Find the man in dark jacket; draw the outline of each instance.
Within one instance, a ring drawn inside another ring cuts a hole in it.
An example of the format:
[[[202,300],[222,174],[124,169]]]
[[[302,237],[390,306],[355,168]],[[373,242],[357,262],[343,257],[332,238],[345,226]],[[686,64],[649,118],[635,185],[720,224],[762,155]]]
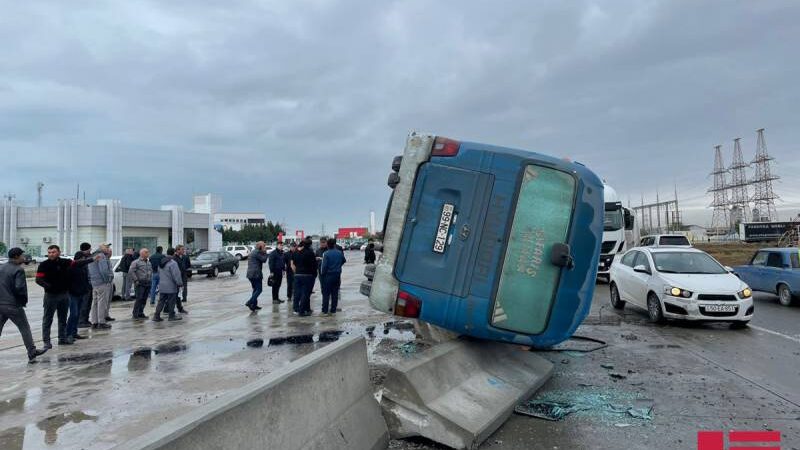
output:
[[[135,260],[133,248],[126,248],[125,252],[120,261],[117,267],[116,272],[121,272],[123,277],[123,287],[121,295],[124,301],[130,300],[131,283],[128,274],[130,267],[131,263]]]
[[[190,259],[186,254],[186,248],[180,244],[175,247],[175,253],[173,257],[179,268],[182,278],[183,283],[181,288],[182,300],[180,295],[176,300],[176,306],[179,312],[183,314],[188,314],[188,311],[184,309],[182,302],[187,302],[187,291],[188,273],[191,267]]]
[[[21,266],[24,261],[24,253],[22,249],[16,247],[9,250],[7,263],[0,265],[0,336],[6,322],[10,320],[17,326],[28,354],[29,362],[33,362],[36,357],[44,353],[48,349],[36,350],[33,338],[24,308],[27,304],[28,300],[27,286],[25,273]]]
[[[46,260],[39,264],[36,275],[36,283],[43,287],[45,292],[43,302],[44,311],[43,315],[42,334],[45,349],[52,348],[50,333],[54,315],[58,315],[58,345],[69,345],[74,343],[73,339],[67,336],[66,327],[69,305],[68,290],[69,292],[70,278],[69,269],[71,264],[70,260],[60,257],[60,248],[56,245],[49,245],[48,250],[48,255]]]
[[[293,298],[294,276],[294,272],[292,268],[291,263],[292,257],[296,250],[296,245],[293,241],[289,246],[289,250],[284,252],[283,257],[284,263],[284,267],[286,272],[287,288],[287,299],[291,300]]]
[[[322,259],[324,254],[328,249],[328,244],[327,246],[328,239],[324,237],[320,237],[319,246],[315,252],[316,262],[316,269],[314,275],[315,279],[312,285],[312,289],[311,293],[314,293],[313,288],[316,282],[316,278],[319,277],[319,271],[321,267]]]
[[[284,302],[279,297],[279,293],[283,277],[283,273],[285,269],[283,246],[283,244],[279,242],[276,249],[271,252],[268,259],[268,266],[271,274],[272,282],[272,300],[273,304],[279,304]]]
[[[160,276],[158,271],[162,258],[164,258],[162,246],[157,246],[155,254],[151,255],[150,258],[151,266],[153,270],[153,276],[151,282],[150,301],[151,305],[154,305],[156,300],[156,293],[158,288]]]
[[[69,313],[67,321],[67,336],[74,340],[86,338],[78,333],[78,328],[81,315],[85,307],[88,321],[88,311],[89,293],[91,289],[88,277],[88,265],[93,261],[90,255],[90,246],[88,243],[81,244],[81,251],[75,253],[72,263],[69,269]]]
[[[89,320],[90,316],[90,312],[93,300],[92,289],[88,279],[88,268],[84,268],[85,276],[85,281],[88,292],[85,298],[80,305],[78,328],[90,328],[91,324]],[[86,242],[80,244],[80,252],[90,257],[91,255],[91,245]],[[81,283],[82,277],[80,280],[76,279],[72,280],[71,282]]]
[[[328,241],[329,249],[324,253],[320,271],[320,275],[323,299],[322,302],[322,314],[328,315],[336,313],[338,304],[342,267],[346,261],[343,252],[336,247],[334,238]],[[329,298],[331,302],[329,310]]]
[[[152,320],[156,322],[164,321],[160,316],[164,310],[169,314],[168,320],[173,321],[182,320],[181,316],[176,315],[175,310],[175,304],[177,300],[179,290],[183,283],[183,279],[178,264],[173,258],[175,250],[171,248],[167,250],[167,257],[162,258],[159,263],[160,279],[159,300]]]
[[[258,306],[258,298],[263,290],[263,264],[267,262],[268,258],[265,249],[266,245],[263,241],[259,241],[256,245],[255,249],[248,257],[248,265],[246,277],[251,281],[252,292],[251,297],[245,305],[252,311],[260,310],[262,308]]]
[[[364,263],[367,264],[375,264],[376,258],[376,256],[374,248],[375,247],[374,243],[370,242],[369,242],[364,252],[365,252]]]
[[[310,297],[314,282],[315,275],[317,271],[317,264],[315,254],[312,248],[312,241],[310,237],[304,240],[293,256],[292,261],[293,268],[295,275],[295,281],[293,303],[293,311],[301,316],[310,316],[313,312],[310,307]]]

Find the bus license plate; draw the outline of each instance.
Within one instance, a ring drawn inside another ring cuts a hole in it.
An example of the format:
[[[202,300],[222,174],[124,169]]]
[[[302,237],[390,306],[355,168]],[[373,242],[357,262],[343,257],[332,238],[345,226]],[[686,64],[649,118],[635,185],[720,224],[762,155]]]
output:
[[[439,224],[436,234],[433,246],[433,251],[437,253],[444,253],[450,228],[452,221],[454,209],[454,205],[446,203],[443,206]]]
[[[705,311],[708,312],[734,312],[737,310],[736,309],[735,305],[705,305]]]

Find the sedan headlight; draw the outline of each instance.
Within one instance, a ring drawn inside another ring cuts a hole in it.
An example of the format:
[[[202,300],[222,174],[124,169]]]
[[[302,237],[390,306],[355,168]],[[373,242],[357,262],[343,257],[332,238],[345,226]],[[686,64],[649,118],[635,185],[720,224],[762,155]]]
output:
[[[693,294],[692,292],[687,290],[676,287],[670,286],[665,286],[664,293],[671,296],[676,297],[690,298]]]
[[[205,264],[200,267],[204,268],[211,268],[212,266],[212,264]]]
[[[752,290],[748,287],[737,293],[740,299],[746,299],[751,297],[752,295]]]

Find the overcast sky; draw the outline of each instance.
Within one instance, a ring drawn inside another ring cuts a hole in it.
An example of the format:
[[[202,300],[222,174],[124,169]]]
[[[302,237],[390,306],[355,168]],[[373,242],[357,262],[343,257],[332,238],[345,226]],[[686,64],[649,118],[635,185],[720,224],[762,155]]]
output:
[[[0,45],[0,153],[4,160],[2,192],[14,192],[23,204],[36,204],[35,182],[45,182],[45,204],[74,195],[77,182],[91,204],[98,198],[118,198],[127,206],[157,208],[163,204],[191,204],[192,193],[221,193],[225,211],[264,211],[269,218],[309,232],[367,223],[370,208],[382,216],[389,191],[385,184],[392,156],[401,153],[407,133],[413,128],[455,138],[528,149],[584,162],[634,204],[677,189],[688,221],[705,225],[714,145],[722,143],[729,163],[733,137],[741,137],[746,160],[752,159],[757,128],[765,127],[769,151],[776,157],[783,216],[800,209],[800,187],[794,174],[800,171],[799,2],[623,1],[480,2],[378,1],[183,2],[2,2]]]

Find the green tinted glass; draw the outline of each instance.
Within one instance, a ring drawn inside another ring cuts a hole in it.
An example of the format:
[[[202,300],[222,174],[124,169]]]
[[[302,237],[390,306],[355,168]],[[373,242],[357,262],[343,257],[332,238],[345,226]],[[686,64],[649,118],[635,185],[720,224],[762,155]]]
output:
[[[495,302],[491,322],[493,326],[525,334],[539,334],[545,330],[560,274],[560,267],[550,264],[550,254],[553,243],[565,242],[573,210],[575,185],[575,180],[570,174],[542,166],[528,165],[525,169]]]

